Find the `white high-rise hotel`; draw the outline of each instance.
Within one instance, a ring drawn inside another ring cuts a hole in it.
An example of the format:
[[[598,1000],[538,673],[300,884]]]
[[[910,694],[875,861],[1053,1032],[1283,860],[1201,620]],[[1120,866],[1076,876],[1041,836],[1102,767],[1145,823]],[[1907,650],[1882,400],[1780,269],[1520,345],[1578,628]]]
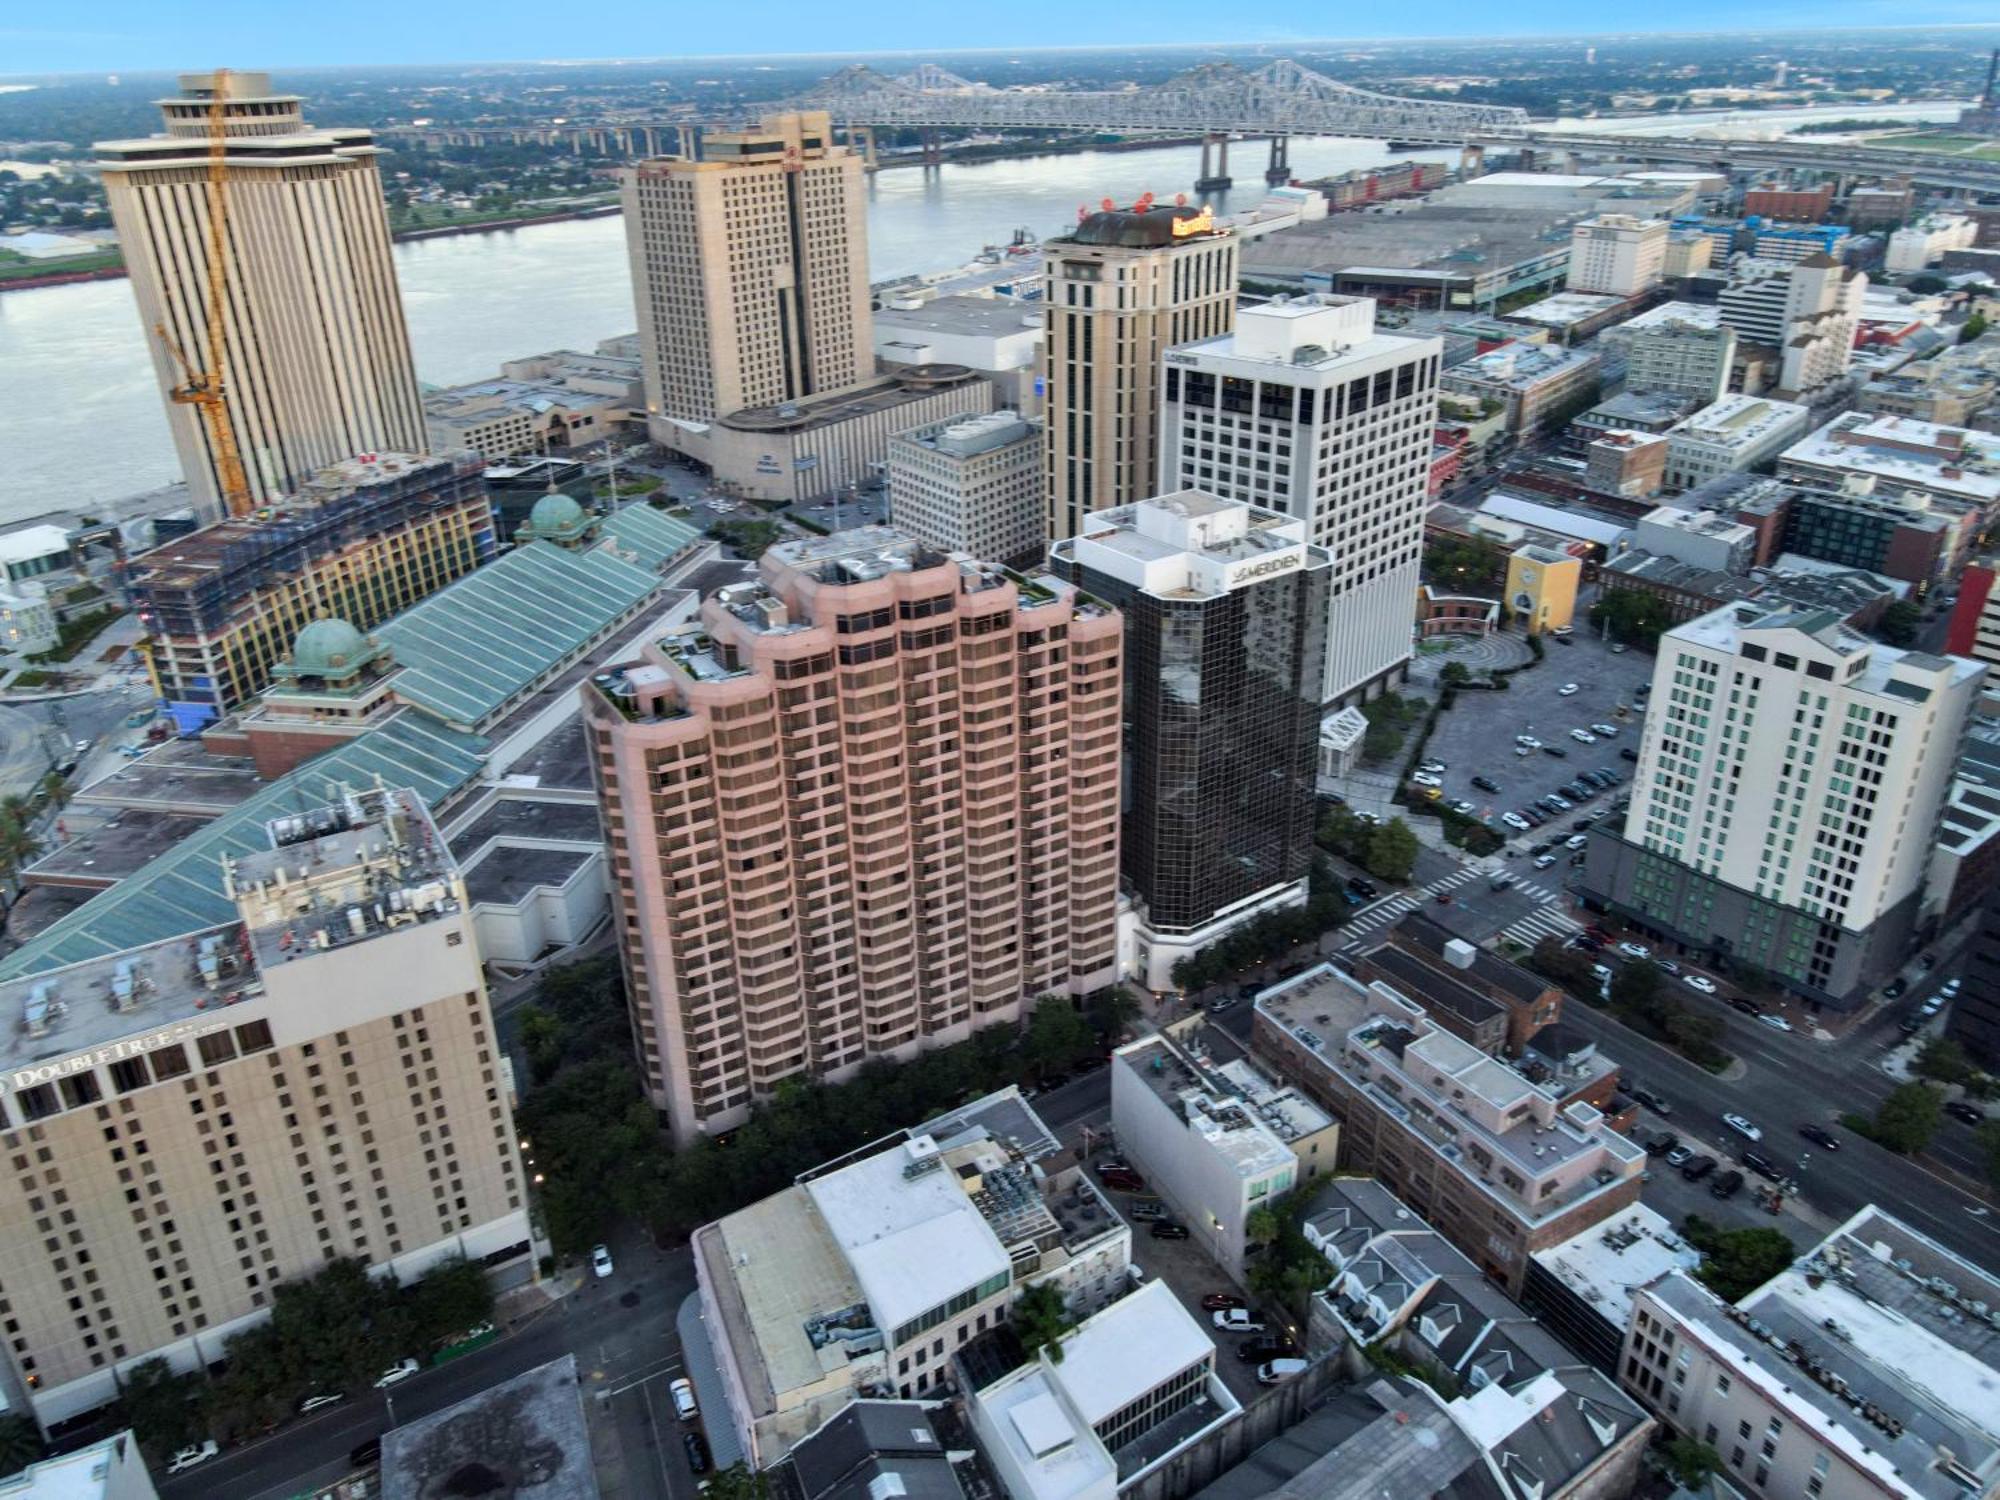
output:
[[[1235,332],[1178,347],[1167,353],[1159,467],[1162,490],[1199,489],[1307,521],[1307,541],[1329,553],[1333,564],[1323,703],[1365,698],[1393,679],[1409,661],[1442,347],[1439,340],[1376,333],[1372,299],[1313,297],[1279,300],[1239,310]]]
[[[1813,1003],[1844,1005],[1901,962],[1915,915],[1958,747],[1984,668],[1964,659],[1890,648],[1848,629],[1833,610],[1773,611],[1737,604],[1700,617],[1662,636],[1623,840],[1594,836],[1582,884],[1587,897],[1692,950],[1766,970]]]
[[[367,129],[313,127],[303,120],[298,96],[272,93],[262,73],[182,76],[182,95],[162,100],[166,134],[98,144],[95,150],[162,392],[182,384],[186,374],[160,328],[192,365],[211,372],[207,333],[211,107],[218,89],[224,93],[227,259],[224,380],[228,414],[256,504],[288,495],[317,470],[367,452],[425,453],[429,440],[395,273],[375,144]],[[170,404],[170,427],[193,500],[212,515],[222,491],[206,431],[193,405]]]

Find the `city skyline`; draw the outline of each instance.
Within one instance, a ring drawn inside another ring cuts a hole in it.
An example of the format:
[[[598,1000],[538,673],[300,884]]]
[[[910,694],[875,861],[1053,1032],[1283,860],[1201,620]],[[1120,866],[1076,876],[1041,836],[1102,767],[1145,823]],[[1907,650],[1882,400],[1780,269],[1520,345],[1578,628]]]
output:
[[[1881,0],[1809,5],[1790,0],[1748,14],[1719,0],[1702,0],[1681,10],[1676,26],[1602,33],[1602,11],[1579,0],[1551,0],[1514,10],[1521,24],[1494,30],[1495,12],[1466,0],[1429,9],[1426,27],[1391,33],[1334,33],[1285,25],[1291,11],[1273,4],[1239,21],[1234,36],[1216,37],[1212,8],[1181,0],[1152,5],[1138,16],[1107,17],[1102,35],[1079,32],[1088,19],[1046,0],[1008,12],[1009,27],[1017,36],[1055,28],[1074,39],[1066,47],[1010,47],[972,10],[933,16],[934,32],[911,48],[904,16],[886,12],[872,28],[867,17],[794,3],[766,7],[766,19],[806,44],[781,52],[746,52],[733,45],[743,33],[730,20],[716,19],[707,33],[675,34],[671,50],[652,47],[642,34],[624,51],[548,49],[544,13],[517,0],[481,8],[475,44],[449,13],[416,15],[374,0],[315,31],[313,19],[232,1],[203,11],[199,24],[181,15],[169,22],[138,3],[118,3],[93,13],[103,28],[0,27],[0,51],[11,63],[0,80],[127,71],[145,74],[214,65],[214,47],[276,69],[624,62],[633,64],[700,59],[905,56],[942,52],[1018,55],[1195,48],[1575,38],[1580,42],[1647,38],[1936,29],[1994,30],[1992,11],[1977,0],[1932,0],[1920,9]],[[393,27],[399,38],[397,61],[351,49],[352,39]],[[676,18],[676,27],[699,26],[698,18]],[[432,30],[412,34],[413,23],[428,23]]]

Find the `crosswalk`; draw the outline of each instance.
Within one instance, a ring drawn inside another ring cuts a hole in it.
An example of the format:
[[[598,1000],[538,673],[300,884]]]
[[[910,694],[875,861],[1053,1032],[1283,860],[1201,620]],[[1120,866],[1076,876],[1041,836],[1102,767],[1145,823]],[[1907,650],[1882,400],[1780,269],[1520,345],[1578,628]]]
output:
[[[1553,937],[1564,942],[1583,930],[1583,926],[1557,905],[1546,904],[1501,930],[1501,938],[1531,949],[1544,937]]]
[[[1411,912],[1421,909],[1441,894],[1447,894],[1472,881],[1486,878],[1486,872],[1477,866],[1465,866],[1419,890],[1402,892],[1381,899],[1357,913],[1346,925],[1344,930],[1350,936],[1340,951],[1348,953],[1359,951],[1367,935],[1392,924]]]
[[[1346,940],[1339,951],[1348,955],[1367,947],[1372,936],[1410,913],[1428,907],[1439,895],[1450,894],[1469,883],[1488,879],[1502,867],[1470,864],[1420,889],[1391,894],[1360,910],[1345,926]],[[1584,928],[1563,909],[1563,892],[1533,880],[1516,878],[1511,890],[1536,903],[1535,909],[1501,930],[1500,937],[1531,949],[1544,936],[1566,941]]]

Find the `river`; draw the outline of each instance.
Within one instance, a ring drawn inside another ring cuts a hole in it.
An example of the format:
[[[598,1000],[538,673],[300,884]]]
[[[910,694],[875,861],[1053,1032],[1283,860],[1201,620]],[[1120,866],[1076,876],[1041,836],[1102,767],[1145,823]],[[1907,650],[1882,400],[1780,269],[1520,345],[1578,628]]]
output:
[[[0,294],[0,453],[6,456],[0,523],[89,506],[171,482],[179,473],[129,284],[122,279]],[[494,376],[501,360],[563,347],[585,348],[634,326],[622,220],[612,216],[502,232],[405,242],[395,252],[420,380],[444,386]],[[869,182],[870,268],[873,279],[951,267],[1022,226],[1044,236],[1074,222],[1076,208],[1108,196],[1127,202],[1149,189],[1168,201],[1197,175],[1198,148],[1186,145],[1125,152],[1094,152],[882,171]],[[1301,138],[1291,144],[1292,169],[1300,177],[1317,177],[1397,159],[1378,141]],[[1216,198],[1218,208],[1243,207],[1263,196],[1264,143],[1244,140],[1231,156],[1238,186]],[[1721,124],[1732,116],[1683,116],[1657,127],[1642,121],[1558,123],[1634,129]],[[1787,114],[1792,121],[1863,114],[1851,108]],[[1411,154],[1455,160],[1455,150]]]

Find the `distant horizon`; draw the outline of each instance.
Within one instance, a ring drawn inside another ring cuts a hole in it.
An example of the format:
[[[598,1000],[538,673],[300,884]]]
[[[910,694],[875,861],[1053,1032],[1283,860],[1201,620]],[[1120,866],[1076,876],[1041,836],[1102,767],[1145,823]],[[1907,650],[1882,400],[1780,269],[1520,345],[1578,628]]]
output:
[[[1049,45],[1030,40],[1039,32],[1077,33],[1078,12],[1053,0],[1021,0],[1006,16],[1021,38],[1004,42],[980,31],[989,22],[985,12],[942,12],[933,17],[936,38],[911,44],[909,24],[893,12],[862,16],[790,0],[771,0],[759,10],[757,29],[821,42],[779,51],[742,51],[740,18],[713,18],[705,29],[677,36],[675,49],[661,52],[650,28],[632,27],[630,52],[550,52],[546,9],[521,0],[494,0],[456,25],[457,7],[418,7],[360,0],[335,15],[219,0],[194,13],[133,0],[111,0],[90,15],[101,31],[0,25],[1,80],[67,80],[112,74],[170,74],[227,64],[260,71],[386,68],[654,66],[673,63],[957,55],[1014,56],[1188,50],[1576,40],[1596,44],[1719,37],[2000,29],[1989,0],[1922,0],[1919,14],[1907,0],[1777,0],[1750,18],[1725,0],[1693,0],[1670,27],[1594,31],[1602,12],[1583,0],[1539,0],[1516,10],[1523,23],[1516,29],[1491,31],[1492,11],[1473,0],[1447,0],[1425,13],[1435,27],[1401,35],[1307,35],[1280,28],[1264,18],[1290,14],[1273,5],[1242,13],[1245,34],[1227,38],[1163,35],[1179,26],[1191,31],[1215,25],[1213,6],[1188,0],[1156,0],[1137,16],[1121,12],[1102,23],[1126,33]],[[355,51],[356,41],[394,55],[365,56]],[[475,31],[488,45],[466,49],[467,31]]]

